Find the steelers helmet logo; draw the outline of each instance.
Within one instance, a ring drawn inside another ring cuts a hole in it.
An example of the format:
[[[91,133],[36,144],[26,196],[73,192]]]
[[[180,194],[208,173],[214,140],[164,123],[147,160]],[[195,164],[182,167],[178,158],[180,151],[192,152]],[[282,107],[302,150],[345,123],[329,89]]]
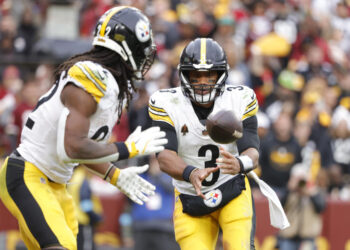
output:
[[[215,207],[219,205],[221,203],[222,199],[222,194],[220,190],[219,189],[215,189],[205,194],[206,199],[204,201],[205,205],[209,207]]]
[[[149,40],[151,35],[150,28],[150,24],[142,20],[139,20],[136,25],[135,27],[135,31],[137,39],[141,42],[145,42]]]

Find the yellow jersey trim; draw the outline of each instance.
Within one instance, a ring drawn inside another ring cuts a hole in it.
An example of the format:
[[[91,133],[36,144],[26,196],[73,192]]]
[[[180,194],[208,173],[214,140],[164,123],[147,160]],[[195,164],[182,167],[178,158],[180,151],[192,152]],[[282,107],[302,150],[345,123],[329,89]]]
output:
[[[76,65],[75,65],[69,69],[68,74],[71,77],[81,84],[82,84],[86,91],[92,95],[95,99],[97,103],[99,103],[101,98],[105,95],[104,94],[95,84],[95,83],[90,80],[85,74],[82,70],[81,68],[80,68]]]
[[[86,70],[88,74],[92,77],[95,82],[94,81],[95,85],[97,82],[98,86],[96,87],[100,86],[102,89],[102,90],[106,91],[106,85],[103,83],[97,78],[96,77],[96,76],[87,66],[83,64],[84,69]]]
[[[152,106],[151,104],[149,104],[149,108],[155,111],[160,112],[166,113],[166,111],[164,109],[155,107],[156,106]]]
[[[166,122],[174,127],[174,124],[170,117],[168,115],[164,116],[153,114],[153,113],[149,111],[149,115],[153,120],[158,121],[162,121]]]
[[[254,116],[258,111],[259,107],[257,104],[256,107],[250,111],[244,114],[242,118],[242,120],[244,120],[249,117]]]
[[[246,110],[245,108],[246,111],[254,105],[256,104],[257,99],[254,99],[251,103],[247,105]]]

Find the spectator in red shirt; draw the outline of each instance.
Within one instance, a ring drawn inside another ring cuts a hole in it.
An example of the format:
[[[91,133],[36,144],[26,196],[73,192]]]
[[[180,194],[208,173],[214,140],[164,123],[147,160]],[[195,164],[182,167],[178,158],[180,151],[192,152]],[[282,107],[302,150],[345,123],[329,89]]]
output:
[[[25,123],[27,119],[28,114],[34,109],[35,105],[37,102],[42,93],[42,92],[39,85],[34,81],[32,80],[28,80],[24,85],[20,93],[20,99],[13,113],[14,122],[13,120],[13,122],[16,129],[17,135],[17,144],[19,143],[21,134],[22,128]]]

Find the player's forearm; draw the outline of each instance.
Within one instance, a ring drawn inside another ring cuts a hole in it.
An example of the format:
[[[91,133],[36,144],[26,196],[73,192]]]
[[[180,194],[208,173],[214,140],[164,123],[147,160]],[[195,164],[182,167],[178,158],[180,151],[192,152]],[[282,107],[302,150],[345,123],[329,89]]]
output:
[[[77,139],[72,139],[68,142],[69,143],[65,142],[65,148],[68,156],[73,159],[91,159],[98,158],[113,154],[118,152],[116,145],[112,143],[110,144],[105,144],[96,142],[88,138],[81,139],[75,138]]]
[[[112,163],[102,163],[100,164],[84,164],[84,165],[89,171],[98,176],[102,178],[104,178],[111,164]],[[111,169],[111,171],[107,174],[111,175],[113,174]]]
[[[184,180],[182,176],[183,172],[186,167],[186,163],[176,154],[176,152],[168,150],[163,150],[165,151],[160,152],[157,157],[160,167],[161,170],[169,175],[175,179],[182,180]]]
[[[88,137],[90,130],[90,117],[94,115],[97,109],[97,104],[91,95],[79,88],[69,83],[63,90],[61,95],[61,99],[65,107],[61,112],[60,118],[58,124],[58,139],[59,149],[65,152],[70,159],[93,159],[102,157],[117,153],[117,147],[112,144],[107,145],[93,140]]]

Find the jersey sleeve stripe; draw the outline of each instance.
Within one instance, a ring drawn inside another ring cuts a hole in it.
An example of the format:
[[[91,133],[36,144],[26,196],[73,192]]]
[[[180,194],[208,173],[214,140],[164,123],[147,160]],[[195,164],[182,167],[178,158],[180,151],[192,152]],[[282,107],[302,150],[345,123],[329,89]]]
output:
[[[248,109],[245,110],[244,114],[248,113],[254,109],[259,105],[256,104],[254,105]]]
[[[82,69],[87,76],[88,76],[90,80],[91,79],[98,88],[103,91],[106,91],[106,85],[99,80],[100,79],[96,78],[96,75],[85,65],[81,65],[84,67]]]
[[[149,112],[149,116],[155,121],[163,121],[173,126],[174,128],[174,124],[173,122],[169,116],[163,116],[157,115],[151,112]]]
[[[68,74],[68,75],[74,79],[84,87],[86,91],[92,95],[95,99],[98,104],[100,100],[104,95],[104,93],[98,88],[96,86],[91,80],[91,79],[87,77],[87,76],[80,67],[79,67],[75,65],[69,69]]]
[[[249,117],[254,116],[258,111],[259,107],[257,104],[253,109],[248,112],[245,113],[242,118],[242,121]]]
[[[163,116],[168,116],[168,114],[164,112],[161,112],[155,111],[151,109],[149,109],[149,113],[150,112],[156,115]]]
[[[149,105],[149,109],[160,112],[166,113],[166,112],[163,108],[159,108],[154,106],[150,104]]]
[[[250,109],[250,108],[256,104],[257,100],[258,99],[254,99],[251,103],[247,105],[246,110]]]

